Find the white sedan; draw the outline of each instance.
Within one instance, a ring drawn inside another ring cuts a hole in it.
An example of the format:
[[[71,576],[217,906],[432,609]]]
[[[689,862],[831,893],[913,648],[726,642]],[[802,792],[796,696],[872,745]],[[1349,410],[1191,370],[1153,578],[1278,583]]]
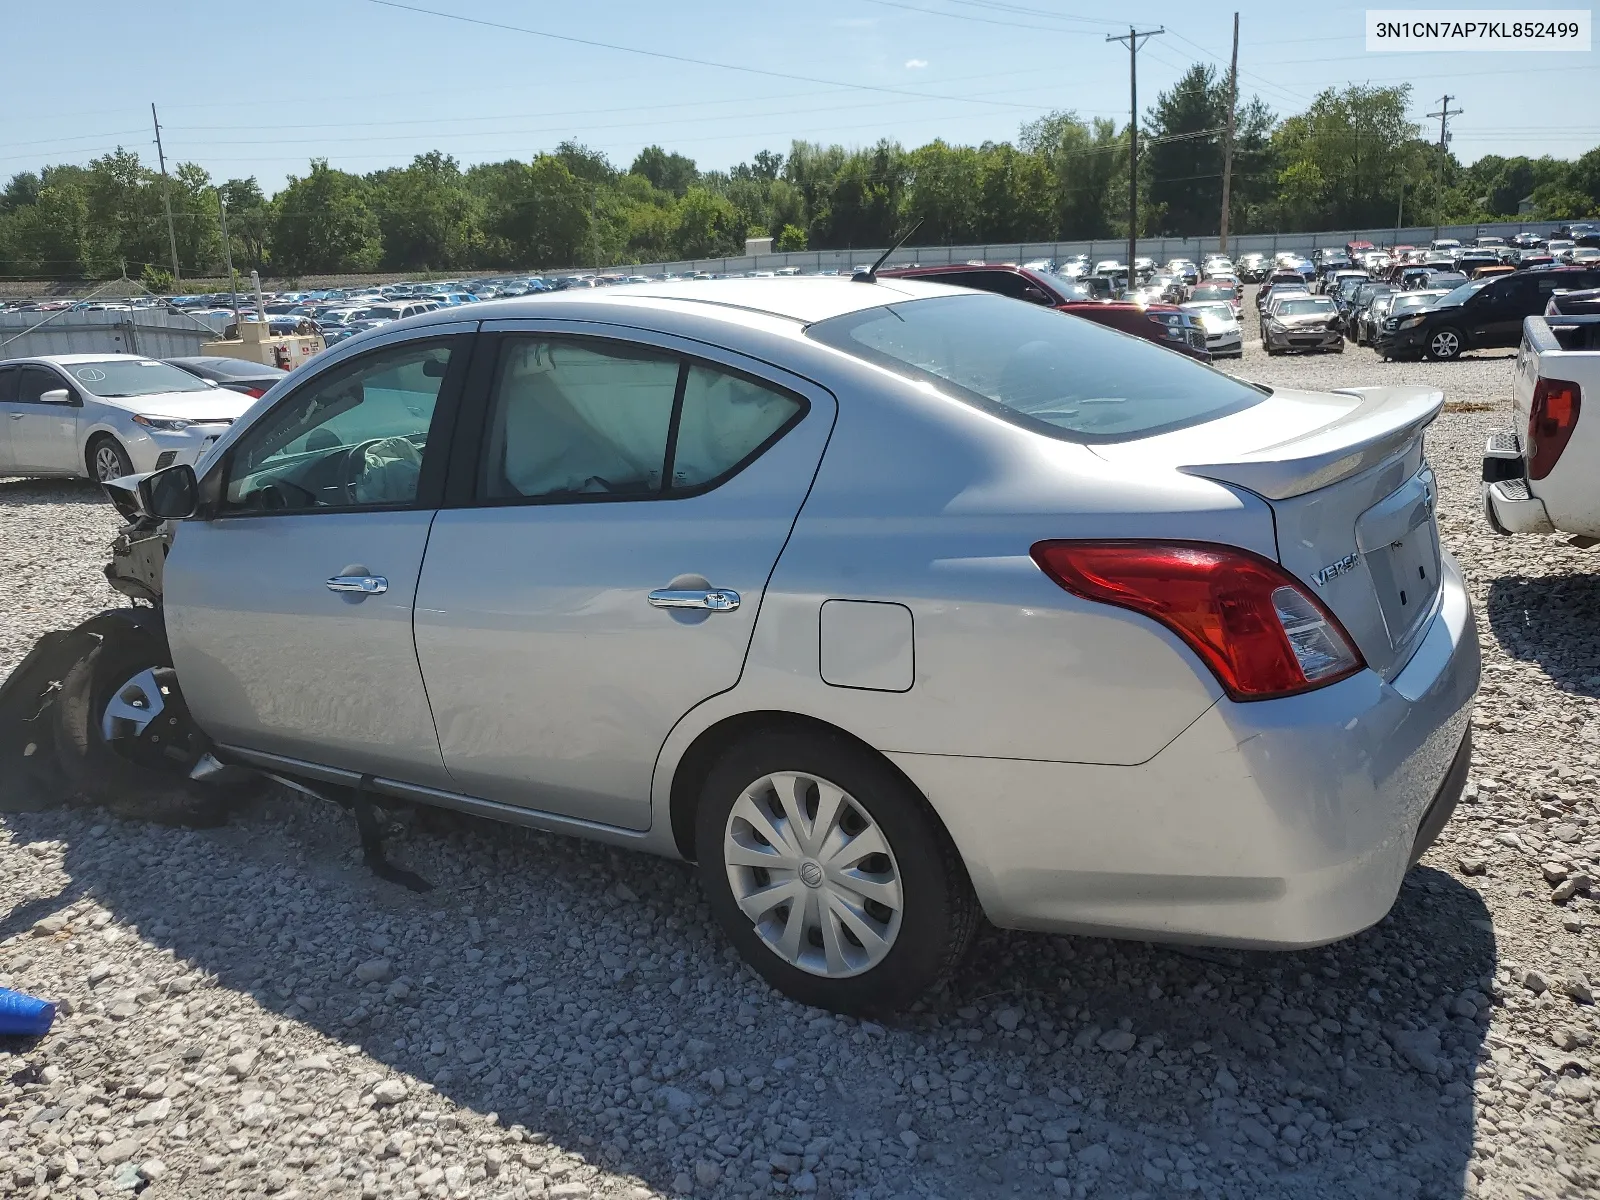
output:
[[[0,361],[0,475],[88,477],[102,481],[182,463],[192,463],[254,400],[155,359],[125,354],[75,354]]]
[[[1187,302],[1179,307],[1192,313],[1199,321],[1205,333],[1207,350],[1215,357],[1242,357],[1242,327],[1233,306],[1225,300]]]

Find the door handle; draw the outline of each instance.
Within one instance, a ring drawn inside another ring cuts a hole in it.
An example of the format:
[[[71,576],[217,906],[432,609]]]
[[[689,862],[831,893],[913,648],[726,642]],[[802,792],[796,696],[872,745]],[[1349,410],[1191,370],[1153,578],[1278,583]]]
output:
[[[724,612],[736,610],[740,606],[741,598],[736,591],[725,589],[704,590],[700,589],[662,589],[650,592],[647,598],[651,606],[667,609],[691,609]]]
[[[389,584],[385,577],[369,575],[346,575],[327,578],[326,587],[331,591],[341,593],[350,593],[366,595],[381,595],[387,592]]]
[[[21,420],[25,414],[20,412],[12,412],[7,414],[11,420]]]

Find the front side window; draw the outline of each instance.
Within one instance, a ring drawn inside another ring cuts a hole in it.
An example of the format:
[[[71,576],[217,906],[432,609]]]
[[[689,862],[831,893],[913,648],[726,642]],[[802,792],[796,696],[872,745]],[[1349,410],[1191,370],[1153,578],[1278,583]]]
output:
[[[245,433],[231,450],[223,512],[306,510],[360,506],[403,506],[415,503],[432,418],[453,354],[451,343],[431,342],[389,347],[345,364],[306,382]]]
[[[1038,433],[1084,442],[1128,440],[1215,419],[1260,403],[1265,393],[1145,340],[1045,308],[1016,305],[999,297],[977,295],[925,299],[870,308],[812,324],[806,333],[815,340],[953,396]]]
[[[573,501],[589,499],[646,499],[697,490],[720,481],[770,444],[805,408],[798,398],[736,374],[665,351],[610,343],[529,337],[508,339],[500,356],[479,477],[478,498],[487,501]]]

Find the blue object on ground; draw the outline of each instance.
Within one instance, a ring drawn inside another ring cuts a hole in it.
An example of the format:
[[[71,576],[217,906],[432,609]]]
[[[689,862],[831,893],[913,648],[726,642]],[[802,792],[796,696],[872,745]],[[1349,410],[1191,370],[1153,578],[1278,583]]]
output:
[[[0,988],[0,1035],[40,1036],[50,1031],[56,1012],[56,1007],[54,1003],[8,989]]]

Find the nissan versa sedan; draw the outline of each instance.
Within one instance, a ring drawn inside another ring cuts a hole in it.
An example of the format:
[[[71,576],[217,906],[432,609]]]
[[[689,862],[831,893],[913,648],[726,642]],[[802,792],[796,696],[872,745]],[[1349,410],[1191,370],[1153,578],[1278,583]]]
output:
[[[903,1007],[961,962],[980,914],[1005,927],[1270,948],[1317,946],[1376,923],[1453,808],[1465,777],[1480,651],[1465,586],[1438,538],[1423,432],[1442,407],[1440,392],[1409,386],[1308,393],[1246,384],[1142,340],[1023,301],[916,280],[811,278],[640,285],[522,299],[400,321],[343,343],[278,384],[199,461],[112,487],[142,509],[119,554],[155,543],[137,587],[159,602],[164,634],[102,647],[80,740],[135,755],[151,731],[205,755],[189,774],[240,763],[315,788],[349,787],[691,860],[724,935],[770,983],[806,1003],[854,1013]]]
[[[87,477],[103,481],[193,460],[253,403],[253,398],[160,361],[127,354],[73,354],[0,361],[0,475]]]

